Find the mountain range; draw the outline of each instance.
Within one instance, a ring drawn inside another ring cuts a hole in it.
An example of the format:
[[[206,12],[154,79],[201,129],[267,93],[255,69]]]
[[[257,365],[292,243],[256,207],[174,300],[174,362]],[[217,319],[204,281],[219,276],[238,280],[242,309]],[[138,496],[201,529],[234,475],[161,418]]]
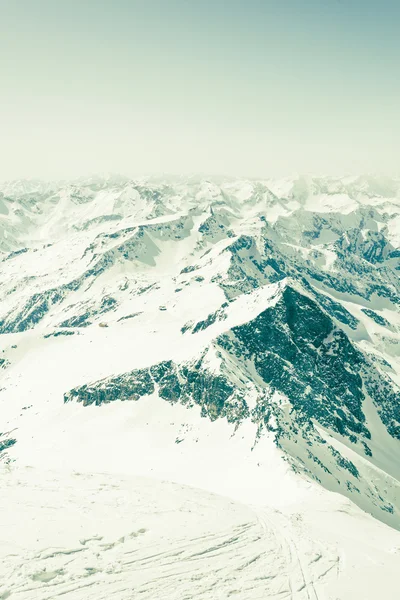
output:
[[[17,548],[4,554],[4,582],[0,598],[56,598],[130,598],[134,589],[140,598],[240,598],[347,599],[397,598],[396,576],[400,555],[400,180],[374,176],[335,177],[295,177],[278,180],[246,180],[197,177],[132,179],[113,175],[65,182],[17,181],[0,184],[0,464],[7,497],[47,523],[56,505],[58,518],[82,509],[86,543],[65,539],[61,527],[57,539],[44,543],[34,524],[30,543],[17,539]],[[143,518],[164,533],[143,548],[147,525],[127,536],[124,519],[144,503],[151,507]],[[100,537],[98,530],[106,508],[123,514],[121,539],[137,546],[117,542],[111,521]],[[191,503],[202,524],[199,531],[181,516]],[[167,522],[155,517],[169,511],[180,533],[179,541]],[[141,555],[132,575],[128,554]],[[83,564],[75,546],[91,559]],[[32,572],[21,571],[20,563],[32,565]],[[9,508],[15,532],[18,516]],[[109,551],[113,556],[110,567],[103,555]],[[4,522],[9,542],[14,535]]]

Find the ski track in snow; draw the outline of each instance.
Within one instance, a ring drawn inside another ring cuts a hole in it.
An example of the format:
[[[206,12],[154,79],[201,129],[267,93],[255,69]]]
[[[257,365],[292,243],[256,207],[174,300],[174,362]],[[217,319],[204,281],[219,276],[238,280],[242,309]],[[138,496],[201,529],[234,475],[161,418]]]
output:
[[[65,480],[56,475],[35,481],[36,471],[28,469],[23,477],[6,476],[4,482],[6,489],[0,500],[1,516],[0,541],[7,546],[0,564],[0,599],[47,600],[63,597],[75,600],[144,599],[167,598],[173,600],[244,599],[319,600],[318,588],[325,578],[336,575],[339,558],[332,549],[304,538],[301,549],[294,541],[289,520],[280,513],[265,508],[251,508],[223,497],[180,485],[137,478],[128,484],[103,475],[93,476],[76,474]],[[18,547],[12,540],[12,534],[19,526],[25,530],[25,537],[18,536]],[[10,499],[19,504],[17,511],[10,509]],[[60,502],[64,511],[58,511]]]

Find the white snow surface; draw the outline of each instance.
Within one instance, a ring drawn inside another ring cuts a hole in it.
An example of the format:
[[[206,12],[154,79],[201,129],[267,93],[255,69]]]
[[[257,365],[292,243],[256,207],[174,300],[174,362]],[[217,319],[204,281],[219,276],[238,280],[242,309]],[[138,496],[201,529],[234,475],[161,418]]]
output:
[[[312,181],[289,179],[275,182],[229,181],[219,184],[210,181],[162,183],[163,203],[145,198],[140,189],[149,182],[130,182],[112,177],[106,180],[67,183],[11,182],[0,188],[0,224],[4,256],[27,246],[27,251],[1,262],[1,315],[19,313],[32,295],[65,284],[87,272],[106,251],[111,257],[124,240],[132,240],[127,261],[115,260],[86,287],[75,288],[59,303],[53,300],[47,313],[34,328],[0,335],[2,356],[10,363],[0,374],[0,432],[18,440],[0,463],[0,600],[134,600],[227,600],[377,600],[397,600],[400,559],[400,533],[367,514],[342,495],[327,490],[305,476],[294,473],[268,434],[255,443],[256,426],[248,420],[238,428],[224,420],[211,421],[201,416],[199,408],[167,403],[155,393],[136,402],[115,402],[98,406],[63,402],[63,394],[73,387],[169,359],[185,361],[209,346],[209,368],[218,371],[218,360],[209,345],[217,335],[252,319],[275,302],[288,280],[262,285],[249,294],[239,295],[213,324],[194,335],[180,328],[199,321],[220,308],[226,298],[218,282],[229,271],[229,246],[243,234],[260,235],[253,215],[262,214],[270,225],[281,226],[281,218],[297,211],[342,214],[356,221],[355,210],[373,206],[385,216],[390,243],[399,243],[399,202],[393,189],[400,189],[400,182],[372,184],[365,179]],[[374,297],[368,305],[394,326],[390,332],[365,315],[358,297],[342,295],[338,300],[361,322],[356,331],[348,332],[359,345],[389,361],[394,379],[400,375],[399,315],[392,303]],[[43,336],[59,332],[61,322],[94,307],[89,326],[77,329],[74,335]],[[212,243],[200,235],[199,226],[214,215],[232,231],[231,238],[214,233]],[[395,458],[397,440],[377,452],[377,469],[389,467],[398,474],[399,453]],[[335,256],[330,240],[319,239],[322,261],[328,271],[334,270]],[[102,313],[97,310],[103,297],[117,299],[114,311]],[[311,249],[289,236],[286,242],[306,255]],[[141,226],[148,238],[132,238]],[[379,419],[370,406],[367,419]],[[106,215],[120,215],[114,220],[100,220]],[[181,224],[178,229],[165,229],[166,224]],[[196,269],[182,273],[183,268],[193,265]]]

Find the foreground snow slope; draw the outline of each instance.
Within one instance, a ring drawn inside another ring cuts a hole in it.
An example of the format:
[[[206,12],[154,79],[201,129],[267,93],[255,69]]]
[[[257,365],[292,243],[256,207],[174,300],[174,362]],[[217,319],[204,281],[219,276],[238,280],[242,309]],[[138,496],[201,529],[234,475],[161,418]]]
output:
[[[0,597],[51,599],[61,595],[70,598],[285,598],[354,599],[397,598],[395,575],[400,564],[400,502],[399,289],[400,182],[373,178],[305,179],[260,182],[227,180],[132,181],[116,177],[67,183],[13,182],[1,187],[0,222],[2,256],[0,290],[0,460],[2,487],[0,519]]]
[[[86,600],[145,598],[255,599],[276,598],[314,599],[355,598],[372,599],[382,595],[389,600],[397,598],[396,585],[400,547],[398,534],[358,511],[350,502],[323,493],[310,501],[293,504],[285,513],[263,506],[247,506],[214,494],[181,485],[141,478],[130,478],[100,474],[46,472],[25,468],[2,475],[3,491],[0,501],[2,525],[1,532],[0,598],[46,599],[62,597]]]

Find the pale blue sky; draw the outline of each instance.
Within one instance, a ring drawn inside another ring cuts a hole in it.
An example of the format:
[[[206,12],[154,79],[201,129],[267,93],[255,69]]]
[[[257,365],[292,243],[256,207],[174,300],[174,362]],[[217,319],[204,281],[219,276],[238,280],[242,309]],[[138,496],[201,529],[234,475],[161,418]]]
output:
[[[130,175],[165,172],[174,173],[200,172],[252,176],[279,176],[295,172],[342,173],[370,171],[399,174],[400,100],[400,0],[78,0],[0,0],[0,179],[19,177],[69,177],[103,171],[117,171]]]

